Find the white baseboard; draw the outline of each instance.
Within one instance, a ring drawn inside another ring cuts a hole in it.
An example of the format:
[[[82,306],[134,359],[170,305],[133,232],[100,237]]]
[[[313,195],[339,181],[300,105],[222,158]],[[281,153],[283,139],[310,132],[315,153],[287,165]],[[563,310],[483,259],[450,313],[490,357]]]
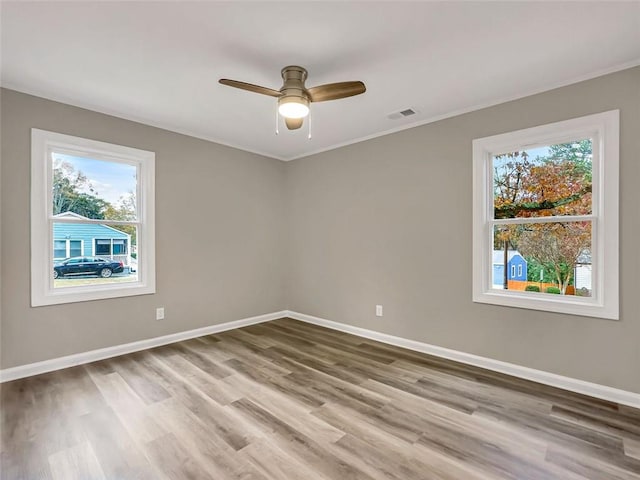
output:
[[[292,311],[287,311],[286,316],[301,321],[336,330],[388,344],[471,365],[525,379],[551,386],[624,405],[640,409],[640,394],[572,378],[480,356],[399,337],[341,323]]]
[[[287,316],[287,311],[276,312],[205,327],[129,343],[71,355],[43,361],[0,370],[0,383],[62,369],[139,351],[202,336],[221,332],[278,319]]]

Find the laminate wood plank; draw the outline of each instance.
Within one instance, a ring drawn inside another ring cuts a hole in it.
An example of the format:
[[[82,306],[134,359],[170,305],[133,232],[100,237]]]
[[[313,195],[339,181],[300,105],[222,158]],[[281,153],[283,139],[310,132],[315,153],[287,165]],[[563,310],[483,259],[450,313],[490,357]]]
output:
[[[136,353],[116,358],[112,360],[114,367],[119,374],[145,403],[150,404],[169,398],[170,394],[156,381],[149,374],[148,370],[142,364],[141,359],[144,358],[142,353]]]
[[[421,373],[421,377],[417,381],[418,386],[426,385],[435,386],[439,389],[446,389],[453,396],[468,399],[480,405],[500,405],[506,402],[513,403],[525,408],[530,411],[536,411],[543,415],[549,414],[553,404],[546,400],[533,396],[509,390],[501,387],[489,386],[477,380],[462,377],[438,370],[421,368],[416,368],[416,374]],[[412,365],[408,365],[402,360],[393,363],[410,369]]]
[[[339,459],[329,451],[327,447],[304,435],[256,404],[247,399],[242,399],[231,404],[237,409],[267,430],[277,436],[279,441],[283,442],[288,450],[323,475],[333,479],[368,480],[373,478],[353,466]]]
[[[624,454],[635,459],[640,460],[640,441],[631,439],[626,439],[626,437],[623,441],[624,447]]]
[[[458,472],[453,473],[450,465],[446,465],[446,470],[436,468],[432,465],[426,465],[409,456],[401,456],[386,449],[380,449],[372,456],[371,446],[363,440],[351,435],[347,435],[334,444],[344,460],[354,464],[364,472],[378,480],[424,480],[427,475],[429,479],[445,480],[456,480],[462,477],[457,477]],[[463,478],[470,478],[466,474]]]
[[[242,376],[232,376],[224,380],[238,390],[245,393],[245,397],[271,414],[287,423],[292,428],[322,443],[333,443],[345,435],[343,431],[330,425],[311,415],[311,410],[308,406],[293,399],[290,399],[267,387],[261,385],[258,389],[253,388],[252,383]]]
[[[134,440],[141,444],[151,441],[168,433],[150,414],[146,404],[131,388],[117,372],[105,375],[93,371],[92,366],[88,365],[87,370],[105,399],[107,404],[111,407],[123,426]]]
[[[365,456],[364,462],[366,466],[359,464],[362,470],[374,476],[369,470],[372,460],[368,457],[382,455],[390,455],[405,464],[413,465],[428,478],[465,479],[489,479],[476,469],[462,462],[457,462],[436,452],[428,450],[420,445],[413,444],[395,436],[389,434],[378,424],[370,420],[367,415],[348,410],[333,404],[327,404],[312,413],[333,425],[347,432],[350,437],[357,438],[368,446],[368,452],[356,454],[356,458]],[[345,445],[337,445],[340,450]],[[348,461],[355,461],[354,457]]]
[[[549,448],[560,453],[555,458],[562,458],[568,450],[578,458],[587,457],[596,462],[611,466],[620,465],[629,472],[634,472],[639,469],[640,465],[637,460],[625,455],[623,442],[621,438],[598,432],[548,417],[534,417],[522,411],[518,412],[503,412],[494,417],[495,411],[488,417],[509,422],[522,428],[530,434],[548,442]],[[479,410],[472,415],[487,415],[486,411]],[[582,465],[582,460],[574,465]],[[566,464],[555,462],[559,465]],[[572,470],[578,472],[581,470]]]
[[[279,447],[277,442],[272,439],[266,439],[264,440],[259,440],[246,447],[239,452],[240,459],[249,463],[258,470],[269,480],[297,479],[314,480],[332,480],[331,477],[323,476],[315,469],[291,455],[285,450]]]
[[[207,423],[212,431],[231,447],[235,450],[239,450],[250,443],[252,431],[233,410],[221,406],[183,377],[180,372],[173,370],[164,358],[158,357],[157,353],[150,356],[145,362],[148,372],[158,377],[158,382],[164,386],[171,394],[173,398],[178,400],[189,410]]]
[[[238,329],[227,332],[226,337],[232,338],[239,341],[242,344],[251,346],[255,349],[251,351],[258,352],[275,345],[277,343],[271,337],[256,333],[250,329]]]
[[[6,383],[1,386],[0,471],[3,480],[26,480],[62,478],[244,480],[505,480],[640,480],[640,411],[631,408],[469,366],[286,318],[237,330],[210,335],[65,370]]]
[[[301,402],[314,407],[318,407],[325,403],[304,386],[300,386],[296,384],[289,378],[282,376],[271,376],[258,369],[251,368],[251,365],[239,360],[236,359],[227,361],[227,364],[236,371],[236,373],[244,376],[250,379],[259,385],[264,385],[277,390],[283,394],[292,397]]]
[[[303,371],[290,374],[287,378],[301,387],[305,387],[313,392],[317,397],[325,402],[329,401],[361,411],[374,411],[380,408],[389,402],[389,398],[361,387],[361,383],[350,383],[327,372],[310,369]]]
[[[458,460],[464,459],[465,463],[474,465],[479,469],[500,478],[518,480],[522,478],[553,478],[546,465],[534,462],[527,458],[525,451],[518,447],[505,449],[503,445],[499,445],[487,439],[476,435],[472,435],[468,429],[457,429],[454,425],[435,422],[427,422],[430,424],[423,435],[418,439],[418,443],[422,444],[433,450],[437,450]]]
[[[191,342],[188,346],[177,344],[171,346],[171,352],[175,353],[175,356],[185,359],[208,375],[214,378],[221,379],[233,373],[232,371],[225,367],[222,362],[218,362],[207,354],[211,349],[202,346],[195,342]],[[161,353],[164,357],[168,356],[165,352]]]
[[[340,360],[334,356],[332,361],[327,361],[320,355],[316,355],[317,351],[315,347],[307,349],[306,353],[288,348],[272,347],[264,351],[264,355],[276,358],[280,357],[286,361],[291,360],[298,364],[298,368],[303,367],[321,372],[333,377],[352,383],[356,384],[364,380],[364,376],[352,372],[341,367],[336,367],[336,363]],[[323,355],[331,356],[324,351]]]
[[[77,413],[63,402],[64,386],[60,380],[71,377],[58,374],[46,374],[6,383],[1,386],[2,412],[1,436],[3,453],[7,453],[8,463],[13,463],[12,459],[16,454],[21,458],[20,462],[29,461],[39,464],[40,455],[45,455],[44,461],[48,455],[76,445],[84,440],[81,430],[77,422]],[[74,405],[84,405],[83,401]],[[38,470],[48,470],[47,467]]]
[[[183,447],[181,442],[177,439],[173,433],[170,433],[147,444],[147,453],[151,461],[162,466],[162,475],[168,479],[173,480],[219,480],[216,476],[216,472],[210,472],[195,460],[192,454]]]
[[[601,411],[595,414],[591,411],[584,409],[567,408],[563,406],[553,405],[550,414],[553,417],[562,419],[576,424],[581,426],[624,438],[640,441],[640,423],[629,419],[623,416]]]
[[[23,480],[21,479],[38,480],[52,480],[53,478],[48,459],[48,453],[44,445],[37,441],[13,441],[9,444],[5,444],[3,452],[0,455],[0,479]]]
[[[223,380],[233,375],[233,371],[229,370],[222,379],[216,376],[212,376],[199,368],[190,361],[188,356],[173,355],[165,356],[163,354],[162,359],[166,364],[185,378],[193,386],[221,405],[226,405],[238,399],[242,398],[242,394],[236,390],[230,387]]]
[[[138,480],[146,479],[151,480],[158,477],[158,472],[145,457],[141,448],[142,438],[140,443],[136,443],[130,434],[110,407],[107,407],[82,416],[80,420],[87,439],[94,455],[98,462],[104,475],[107,479],[118,478],[134,478]]]
[[[49,462],[54,480],[105,480],[105,476],[89,442],[84,442],[76,446],[71,447],[56,453],[49,456]]]
[[[182,451],[187,452],[190,458],[197,467],[204,470],[213,478],[236,478],[260,480],[264,480],[264,476],[255,468],[243,462],[234,449],[228,442],[224,435],[219,435],[219,431],[211,428],[209,420],[202,418],[187,408],[177,399],[172,398],[153,405],[149,408],[171,432],[171,440],[175,439]],[[259,441],[262,437],[259,433],[257,428],[252,428],[252,433],[247,435],[252,439],[251,443],[247,443],[245,447]]]
[[[266,324],[262,324],[267,328],[274,329],[278,331],[287,333],[298,338],[302,341],[310,341],[317,344],[333,344],[337,346],[342,345],[356,346],[362,343],[362,339],[358,337],[340,332],[297,321],[289,318],[285,318]]]
[[[602,462],[594,458],[587,455],[574,455],[565,450],[558,449],[554,447],[550,447],[546,457],[546,461],[552,464],[559,466],[568,471],[574,472],[590,479],[623,480],[636,480],[640,479],[640,475],[628,470],[623,466]]]
[[[482,416],[470,418],[468,414],[429,399],[417,396],[404,391],[399,391],[385,384],[374,381],[368,381],[361,386],[384,394],[395,400],[387,405],[386,409],[398,409],[403,411],[402,415],[413,415],[413,421],[418,426],[422,424],[421,433],[428,430],[428,425],[422,423],[422,412],[429,411],[428,419],[446,424],[451,423],[456,424],[461,431],[471,431],[477,437],[481,437],[495,443],[505,450],[515,446],[530,458],[536,460],[542,460],[546,454],[548,442],[523,432],[510,424],[486,419]]]
[[[247,328],[251,329],[251,331],[264,336],[268,336],[276,345],[285,346],[289,346],[303,351],[306,348],[312,347],[316,344],[312,341],[303,337],[295,332],[285,331],[275,328],[269,324],[258,324]]]

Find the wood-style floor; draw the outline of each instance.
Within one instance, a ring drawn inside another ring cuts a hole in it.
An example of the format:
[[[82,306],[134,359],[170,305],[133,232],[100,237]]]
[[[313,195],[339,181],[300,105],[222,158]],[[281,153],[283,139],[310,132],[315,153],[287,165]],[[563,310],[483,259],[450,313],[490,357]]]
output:
[[[287,319],[272,322],[3,384],[2,389],[2,479],[151,479],[280,480],[421,479],[568,479],[640,479],[640,411]]]

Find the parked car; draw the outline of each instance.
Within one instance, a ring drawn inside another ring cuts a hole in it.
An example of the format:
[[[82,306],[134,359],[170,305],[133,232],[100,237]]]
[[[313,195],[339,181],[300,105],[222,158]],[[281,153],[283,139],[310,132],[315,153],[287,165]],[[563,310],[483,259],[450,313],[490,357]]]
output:
[[[53,275],[54,279],[64,276],[70,276],[94,274],[104,278],[109,278],[114,273],[119,273],[123,271],[123,263],[98,257],[71,257],[54,264],[53,271]]]

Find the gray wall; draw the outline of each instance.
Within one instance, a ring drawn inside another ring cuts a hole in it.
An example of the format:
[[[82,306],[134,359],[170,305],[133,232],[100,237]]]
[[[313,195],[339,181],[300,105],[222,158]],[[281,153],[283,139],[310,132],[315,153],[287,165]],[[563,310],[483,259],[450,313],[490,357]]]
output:
[[[640,393],[640,214],[640,67],[526,98],[298,160],[287,165],[288,217],[288,301],[291,310],[374,330]],[[621,112],[621,183],[620,187],[621,237],[621,320],[614,321],[478,304],[471,302],[472,218],[472,139],[618,108]],[[374,304],[384,305],[384,318],[374,316]]]
[[[1,96],[2,184],[1,188],[2,248],[2,323],[1,366],[5,368],[90,350],[168,334],[285,309],[283,253],[285,198],[283,190],[285,163],[185,136],[4,89]],[[30,230],[30,131],[32,127],[149,150],[156,152],[156,214],[157,294],[35,308],[30,308]],[[166,307],[166,320],[155,321],[156,306]]]
[[[292,162],[286,163],[116,118],[9,91],[1,91],[2,138],[1,207],[2,368],[176,332],[289,308],[295,311],[640,393],[640,266],[639,239],[640,125],[640,67]],[[621,109],[621,321],[612,321],[471,303],[471,140],[476,138],[616,108]],[[36,308],[29,307],[29,174],[31,126],[156,151],[157,263],[157,295]],[[158,305],[167,308],[167,318],[157,323],[153,316]],[[374,304],[384,304],[385,317],[374,317]],[[204,262],[209,268],[193,268]]]

